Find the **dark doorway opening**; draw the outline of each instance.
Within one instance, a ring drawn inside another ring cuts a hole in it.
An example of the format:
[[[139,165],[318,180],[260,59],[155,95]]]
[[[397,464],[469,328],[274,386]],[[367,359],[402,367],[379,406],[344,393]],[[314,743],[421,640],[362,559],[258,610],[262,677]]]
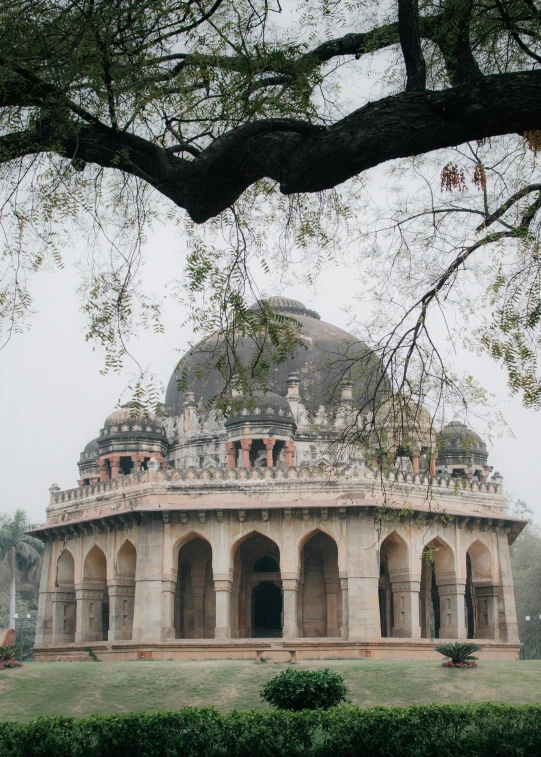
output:
[[[253,589],[253,638],[272,637],[277,637],[281,636],[282,618],[282,593],[280,588],[274,584],[269,582],[262,582]]]

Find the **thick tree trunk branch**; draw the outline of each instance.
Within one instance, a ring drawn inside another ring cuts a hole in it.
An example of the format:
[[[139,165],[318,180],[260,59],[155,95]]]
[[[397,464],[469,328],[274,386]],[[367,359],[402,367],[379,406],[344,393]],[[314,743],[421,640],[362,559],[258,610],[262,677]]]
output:
[[[426,89],[426,64],[422,53],[419,23],[419,12],[417,0],[398,0],[398,21],[400,41],[406,69],[407,79],[406,90],[415,91]]]
[[[73,123],[61,133],[43,127],[32,132],[7,136],[0,139],[0,160],[5,161],[24,154],[54,151],[66,157],[130,173],[148,182],[178,206],[186,209],[194,222],[203,222],[231,206],[250,185],[265,177],[277,182],[284,194],[315,192],[331,188],[368,169],[390,160],[416,155],[478,139],[510,133],[522,133],[541,128],[541,70],[480,78],[476,82],[441,91],[406,92],[368,104],[331,126],[323,127],[286,119],[271,119],[239,127],[212,144],[197,157],[189,161],[178,157],[139,136],[89,124]]]

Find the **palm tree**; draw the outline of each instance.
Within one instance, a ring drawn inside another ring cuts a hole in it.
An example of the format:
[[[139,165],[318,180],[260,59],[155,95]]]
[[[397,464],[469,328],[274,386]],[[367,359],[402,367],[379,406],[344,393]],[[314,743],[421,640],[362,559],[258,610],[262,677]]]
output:
[[[12,514],[0,514],[0,561],[9,556],[11,567],[10,614],[10,628],[15,628],[16,567],[20,570],[24,578],[36,573],[40,566],[44,543],[24,533],[33,526],[28,521],[25,511],[18,509]]]

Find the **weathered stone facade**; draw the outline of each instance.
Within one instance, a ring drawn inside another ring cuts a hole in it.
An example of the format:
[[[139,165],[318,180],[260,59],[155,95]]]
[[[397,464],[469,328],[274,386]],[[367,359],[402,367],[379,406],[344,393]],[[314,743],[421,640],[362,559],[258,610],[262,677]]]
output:
[[[197,385],[160,417],[145,418],[127,408],[115,412],[80,457],[80,487],[64,492],[53,486],[45,526],[33,532],[45,541],[36,648],[36,659],[68,659],[91,647],[103,659],[249,657],[398,657],[427,658],[435,655],[433,639],[481,639],[486,657],[516,658],[519,650],[509,546],[524,524],[506,514],[500,476],[490,478],[484,445],[474,434],[459,450],[462,427],[450,425],[445,455],[436,461],[430,436],[406,459],[402,453],[393,472],[384,473],[357,452],[337,463],[325,450],[351,411],[356,384],[346,382],[334,408],[303,404],[303,369],[288,373],[283,396],[274,391],[242,406],[236,417],[223,420],[200,406]],[[386,518],[380,519],[382,501],[386,502]]]

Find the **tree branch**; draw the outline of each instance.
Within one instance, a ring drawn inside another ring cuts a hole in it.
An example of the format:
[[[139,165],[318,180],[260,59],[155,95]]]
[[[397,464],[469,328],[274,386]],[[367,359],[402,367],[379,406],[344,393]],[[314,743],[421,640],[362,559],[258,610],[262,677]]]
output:
[[[419,23],[419,12],[417,0],[398,0],[398,22],[400,41],[406,69],[407,79],[406,90],[411,91],[425,90],[426,86],[426,64],[422,53]]]

